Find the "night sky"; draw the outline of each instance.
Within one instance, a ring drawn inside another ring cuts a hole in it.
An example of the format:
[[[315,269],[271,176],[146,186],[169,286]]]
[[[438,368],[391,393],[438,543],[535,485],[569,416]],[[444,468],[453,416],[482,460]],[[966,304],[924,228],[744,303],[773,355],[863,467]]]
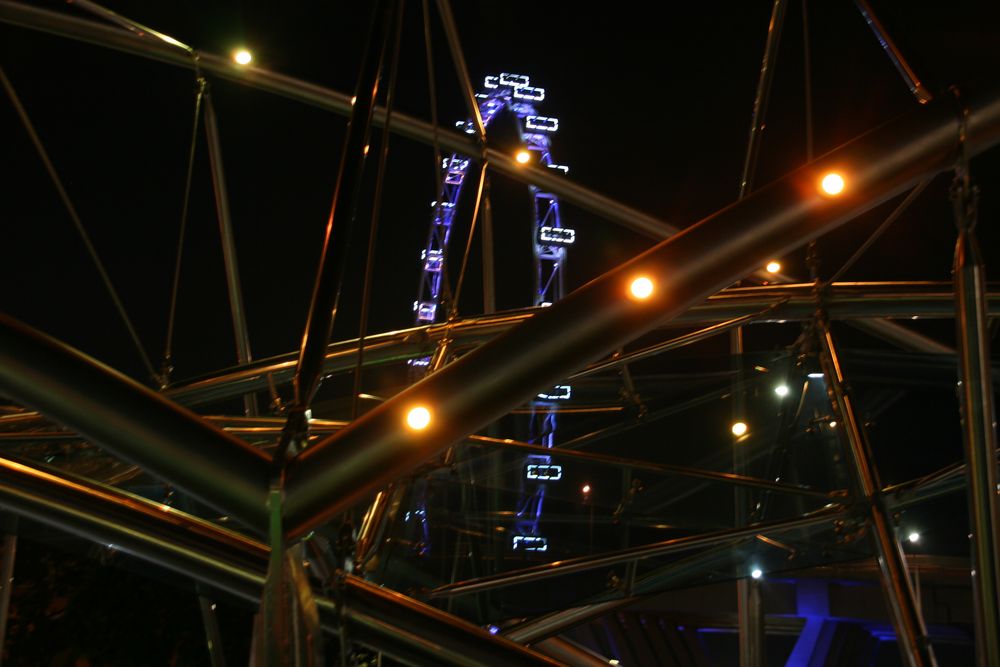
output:
[[[454,2],[454,10],[473,83],[498,72],[524,73],[548,93],[538,111],[561,120],[552,148],[555,161],[570,166],[569,179],[683,228],[736,200],[771,3],[757,2],[664,4],[658,13],[646,2],[587,7],[579,3]],[[0,23],[0,63],[17,90],[156,367],[162,360],[194,104],[195,81],[192,71]],[[219,127],[254,359],[294,351],[302,334],[345,133],[345,117],[208,76]],[[0,287],[0,309],[151,385],[151,380],[7,97],[0,95]],[[367,3],[184,2],[107,2],[106,7],[209,53],[226,54],[243,45],[253,51],[255,65],[348,93],[355,84],[370,9]],[[918,106],[852,2],[811,2],[808,11],[815,156]],[[995,2],[875,3],[874,10],[931,92],[943,97],[949,85],[988,90],[1000,84],[1000,9]],[[173,352],[176,381],[228,367],[236,361],[204,134],[199,133],[183,260]],[[435,185],[433,150],[395,136],[390,146],[373,287],[370,333],[410,327]],[[954,239],[947,175],[942,175],[846,276],[847,280],[950,280]],[[887,410],[871,427],[888,483],[955,461],[960,454],[952,401],[945,383]],[[792,2],[788,10],[754,185],[761,186],[807,161],[802,3]],[[530,204],[526,186],[497,175],[492,179],[499,308],[529,306],[532,288]],[[578,230],[567,268],[570,289],[650,247],[652,241],[565,204],[562,223]],[[423,119],[430,117],[420,3],[409,1],[404,20],[396,109]],[[365,191],[333,340],[356,337],[375,160],[368,160]],[[973,160],[971,172],[982,188],[979,234],[990,277],[1000,263],[1000,154],[995,150]],[[431,7],[438,117],[446,128],[467,115],[435,8]],[[891,201],[818,241],[822,274],[830,275],[895,206]],[[480,312],[479,248],[476,242],[460,312]],[[513,119],[501,117],[491,129],[491,147],[514,150]],[[953,342],[952,322],[906,323],[946,343]],[[906,421],[915,411],[940,412],[940,426],[925,430]],[[789,275],[807,276],[803,250],[781,259]],[[929,453],[915,452],[908,444],[930,434],[949,443]],[[750,340],[762,350],[784,346],[789,340],[750,332]],[[453,258],[464,242],[469,216],[463,216],[453,232]],[[92,18],[74,6],[51,1],[38,6]],[[845,330],[847,342],[882,349],[883,345]]]
[[[690,7],[655,20],[644,8],[592,11],[566,3],[547,3],[522,10],[497,2],[456,3],[455,11],[473,80],[501,71],[525,72],[548,93],[539,109],[561,120],[552,155],[571,167],[570,178],[682,228],[735,200],[770,7],[766,2]],[[194,76],[188,71],[52,36],[0,25],[0,60],[19,92],[155,364],[162,356],[193,109]],[[222,81],[209,81],[217,111],[254,356],[259,358],[293,350],[301,334],[346,123],[332,114]],[[5,229],[3,275],[5,310],[146,381],[138,357],[9,103],[0,106],[4,139]],[[208,52],[225,54],[240,44],[252,48],[258,65],[345,91],[352,91],[369,10],[362,4],[277,9],[266,3],[110,3],[109,8]],[[818,3],[810,13],[816,155],[916,106],[858,12],[850,4]],[[200,137],[181,280],[174,356],[177,379],[225,366],[235,361],[204,137]],[[372,331],[409,326],[434,184],[431,150],[398,138],[391,145],[373,296]],[[989,3],[910,4],[875,8],[919,75],[935,93],[952,83],[990,85],[1000,58],[992,43],[998,23]],[[849,278],[885,279],[948,278],[953,230],[942,177],[906,220],[894,226]],[[793,2],[788,12],[756,180],[762,185],[805,160],[801,8]],[[494,177],[500,307],[526,306],[530,298],[530,225],[524,187]],[[580,231],[568,268],[571,286],[580,284],[649,245],[649,241],[567,206],[563,219]],[[420,117],[430,117],[419,4],[410,2],[404,28],[397,108]],[[466,116],[447,50],[435,18],[434,41],[439,116],[444,126]],[[820,243],[824,265],[831,273],[886,212],[880,210]],[[364,250],[357,236],[335,339],[355,336]],[[474,255],[463,313],[479,310],[478,262]],[[513,137],[510,121],[496,126],[496,146]],[[985,221],[995,212],[988,190],[982,205]],[[991,225],[983,223],[983,247],[992,249]],[[786,267],[802,276],[801,260],[787,258]],[[981,169],[994,169],[997,158],[985,157]]]

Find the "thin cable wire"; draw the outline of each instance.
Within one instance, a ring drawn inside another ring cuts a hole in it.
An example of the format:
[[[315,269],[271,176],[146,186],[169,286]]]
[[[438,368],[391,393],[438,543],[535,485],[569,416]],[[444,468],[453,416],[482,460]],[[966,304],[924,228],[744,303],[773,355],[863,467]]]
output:
[[[434,170],[437,197],[435,212],[435,218],[440,220],[441,210],[441,196],[443,195],[442,160],[439,137],[439,129],[436,96],[436,79],[434,71],[434,65],[428,0],[422,0],[423,23],[426,63],[428,74],[428,90],[430,106],[432,131],[432,143],[435,163]],[[443,253],[440,273],[441,279],[441,284],[445,302],[450,304],[453,300],[447,268],[447,253]]]
[[[484,185],[487,178],[487,162],[484,160],[482,164],[477,191],[477,195],[472,218],[458,278],[449,313],[449,319],[454,319],[458,313],[458,301],[460,297],[466,271],[483,196]]]
[[[66,190],[13,86],[2,67],[0,67],[0,81],[11,100],[55,187],[94,264],[120,315],[151,378],[157,380],[157,374],[115,289],[98,255]]]
[[[353,386],[351,420],[357,419],[362,376],[365,340],[367,333],[371,288],[374,266],[378,227],[382,201],[382,195],[385,167],[389,151],[391,118],[394,103],[405,1],[400,0],[396,9],[396,21],[394,43],[386,101],[386,118],[381,137],[381,148],[377,165],[376,180],[367,251],[362,297],[359,329],[358,350]]]
[[[811,52],[807,6],[808,0],[802,0],[803,48],[804,80],[805,114],[806,146],[807,162],[812,161],[814,153],[813,108],[811,66]]]
[[[829,284],[836,282],[878,239],[903,213],[910,206],[929,184],[934,179],[928,178],[913,188],[906,197],[889,215],[883,222],[865,241],[827,282]]]
[[[189,207],[190,195],[197,144],[198,131],[201,113],[201,106],[206,85],[206,80],[199,74],[197,78],[197,82],[192,133],[188,157],[187,169],[179,229],[179,235],[169,309],[163,361],[161,375],[161,382],[164,386],[169,383],[171,369],[172,349],[172,344],[184,244]]]

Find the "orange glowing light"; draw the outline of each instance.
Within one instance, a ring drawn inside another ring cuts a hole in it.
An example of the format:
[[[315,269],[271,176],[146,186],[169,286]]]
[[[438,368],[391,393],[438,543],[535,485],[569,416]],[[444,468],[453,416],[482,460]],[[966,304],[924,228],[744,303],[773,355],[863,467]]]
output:
[[[644,300],[648,298],[653,294],[655,286],[653,282],[649,277],[643,276],[638,276],[630,283],[629,290],[632,297],[638,300]]]
[[[418,431],[425,429],[431,423],[431,413],[425,406],[416,406],[409,411],[406,416],[406,423],[410,429]]]
[[[778,273],[781,269],[781,264],[776,261],[770,261],[765,267],[767,272],[773,274]]]
[[[823,177],[820,184],[821,189],[824,194],[831,196],[836,196],[841,194],[845,187],[845,179],[838,173],[834,172],[830,172]]]
[[[518,163],[523,164],[527,164],[531,160],[531,156],[529,151],[525,149],[520,149],[515,155],[515,159]]]

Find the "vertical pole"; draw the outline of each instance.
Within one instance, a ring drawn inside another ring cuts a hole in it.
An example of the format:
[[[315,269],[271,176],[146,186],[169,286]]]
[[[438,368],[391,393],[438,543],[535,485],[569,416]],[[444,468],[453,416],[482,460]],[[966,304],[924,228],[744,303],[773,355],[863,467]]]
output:
[[[496,311],[494,253],[493,238],[494,238],[490,191],[490,182],[487,174],[486,179],[483,205],[482,246],[483,314],[491,314]]]
[[[970,516],[973,594],[975,598],[977,665],[1000,665],[1000,568],[998,562],[1000,527],[997,488],[996,436],[985,298],[986,277],[982,258],[975,233],[977,194],[966,178],[956,177],[952,194],[958,235],[954,261],[954,278],[957,308],[956,318],[959,360],[959,394],[966,465],[968,501]]]
[[[743,172],[740,184],[739,197],[741,200],[751,189],[757,157],[764,128],[767,104],[777,58],[780,38],[787,6],[784,0],[775,0],[769,24],[765,49],[753,107],[752,120]]]
[[[876,553],[889,613],[895,629],[904,664],[910,667],[929,667],[937,665],[906,569],[905,556],[893,530],[890,511],[880,493],[881,483],[874,465],[863,424],[859,421],[852,398],[849,393],[829,326],[824,315],[820,314],[817,318],[820,359],[826,379],[832,407],[839,424],[838,433],[846,438],[857,485],[869,506],[869,518],[876,545]]]
[[[743,199],[752,188],[752,183],[763,132],[769,95],[775,69],[787,5],[785,0],[774,0],[754,102],[746,155],[737,198]],[[744,576],[737,580],[737,609],[739,636],[739,658],[741,667],[760,667],[764,664],[765,632],[760,593],[760,582]],[[743,339],[741,327],[731,331],[731,351],[736,372],[734,381],[733,404],[734,421],[745,421],[745,411],[742,376]],[[748,519],[749,495],[747,489],[737,488],[735,492],[735,515],[737,527],[744,525]],[[745,474],[747,461],[744,447],[736,439],[733,452],[733,469],[735,474]]]
[[[744,577],[737,579],[737,615],[739,635],[739,663],[741,667],[762,667],[765,663],[765,628],[759,581],[745,576],[749,570],[748,564],[742,564]],[[733,421],[747,422],[745,399],[743,387],[743,354],[744,350],[742,328],[738,327],[730,332],[730,349],[735,374],[733,384]],[[734,490],[734,508],[735,524],[737,528],[745,526],[749,519],[751,499],[748,490],[737,486]],[[733,469],[735,474],[746,474],[748,460],[745,443],[738,437],[733,439]]]
[[[301,344],[294,381],[296,405],[302,410],[309,406],[321,379],[323,361],[338,309],[356,207],[361,197],[361,184],[373,113],[381,78],[383,46],[389,38],[393,3],[380,0],[373,3],[373,17],[368,39],[360,68],[330,214],[327,223],[323,247]]]
[[[225,660],[221,643],[221,635],[216,614],[216,604],[202,592],[200,584],[198,586],[198,599],[210,661],[211,667],[225,667]]]
[[[237,352],[237,360],[243,366],[251,361],[250,343],[244,308],[235,243],[233,232],[216,118],[211,95],[207,93],[204,97],[205,103],[205,127],[217,214],[222,245],[226,279]],[[249,416],[257,415],[256,396],[248,393],[244,398],[245,413]]]
[[[15,515],[8,514],[4,516],[5,530],[3,541],[3,551],[0,557],[0,663],[2,663],[2,649],[5,644],[7,623],[9,614],[10,599],[13,586],[13,573],[16,555],[17,539],[16,531],[17,519]]]

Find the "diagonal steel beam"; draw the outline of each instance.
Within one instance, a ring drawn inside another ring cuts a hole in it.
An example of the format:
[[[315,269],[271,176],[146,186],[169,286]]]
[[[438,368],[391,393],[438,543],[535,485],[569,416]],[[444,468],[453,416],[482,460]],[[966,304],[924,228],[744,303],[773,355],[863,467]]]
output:
[[[847,389],[842,366],[829,326],[824,317],[817,317],[817,332],[820,361],[827,379],[830,402],[839,422],[838,432],[846,442],[858,490],[862,493],[868,506],[870,523],[889,616],[898,636],[898,644],[904,663],[912,667],[936,667],[937,663],[933,648],[930,643],[914,589],[906,568],[906,559],[893,528],[891,510],[880,493],[881,484],[864,427],[857,414],[853,398]]]
[[[887,283],[846,283],[830,286],[826,303],[831,320],[850,320],[873,335],[884,337],[893,335],[882,327],[880,317],[950,318],[954,316],[954,294],[949,283]],[[667,326],[712,325],[725,320],[768,322],[802,321],[812,317],[814,309],[813,284],[780,285],[724,290],[669,322]],[[461,319],[455,323],[433,325],[377,334],[365,339],[365,364],[383,364],[431,354],[442,338],[449,337],[460,347],[482,344],[534,315],[534,309]],[[243,368],[226,370],[216,374],[179,383],[166,390],[165,395],[184,405],[196,405],[241,395],[245,392],[268,389],[269,380],[277,385],[288,382],[294,372],[294,355],[285,355],[260,361]],[[328,345],[323,367],[323,374],[343,372],[355,368],[358,340],[346,340]],[[905,341],[896,336],[892,340],[910,350],[944,354],[945,349],[913,331],[913,335]],[[987,306],[991,315],[1000,314],[1000,293],[987,294]],[[700,336],[692,335],[674,343],[695,342]],[[1,426],[10,417],[0,417]]]
[[[170,507],[104,485],[9,458],[0,458],[0,507],[86,539],[109,545],[255,604],[259,602],[264,581],[269,549],[266,545]],[[450,615],[347,574],[341,593],[344,601],[343,619],[352,638],[412,665],[554,665],[558,663]],[[332,599],[317,599],[326,630],[338,632],[340,611]]]
[[[265,499],[268,482],[269,456],[160,395],[95,360],[6,315],[0,313],[0,393],[33,408],[115,454],[138,465],[224,513],[228,513],[250,526],[261,530],[265,525]]]
[[[678,538],[591,556],[579,557],[441,586],[427,593],[429,598],[451,597],[496,589],[648,558],[670,555],[710,546],[734,542],[761,534],[781,532],[826,524],[848,515],[842,506],[832,505],[814,513],[796,518],[751,524],[743,527]]]
[[[537,391],[559,381],[589,361],[607,353],[681,313],[754,270],[772,256],[784,254],[952,165],[956,155],[958,121],[951,106],[931,103],[916,112],[893,121],[804,166],[598,278],[494,340],[380,405],[344,430],[300,454],[289,466],[286,517],[290,536],[301,535],[462,438],[493,421]],[[994,92],[979,98],[969,109],[967,143],[970,154],[981,152],[1000,142],[1000,96]],[[837,198],[823,195],[817,186],[824,174],[832,170],[843,172],[847,190]],[[407,412],[422,405],[433,418],[428,427],[418,432],[406,429]],[[644,300],[629,297],[630,282],[642,275],[654,284],[654,293]]]
[[[241,66],[222,56],[199,52],[197,61],[189,54],[157,39],[145,39],[132,33],[68,15],[6,0],[0,0],[0,21],[27,28],[46,32],[147,58],[172,65],[192,69],[197,65],[203,72],[345,116],[351,113],[350,95],[254,66]],[[485,155],[491,169],[517,181],[532,184],[564,200],[650,238],[660,239],[677,232],[677,227],[577,184],[547,169],[519,164],[508,154],[492,149],[483,152],[475,140],[464,134],[440,128],[436,132],[430,123],[394,111],[392,118],[393,133],[430,145],[436,136],[443,151],[461,153],[478,161]],[[373,119],[374,126],[385,125],[385,107],[377,107]]]

